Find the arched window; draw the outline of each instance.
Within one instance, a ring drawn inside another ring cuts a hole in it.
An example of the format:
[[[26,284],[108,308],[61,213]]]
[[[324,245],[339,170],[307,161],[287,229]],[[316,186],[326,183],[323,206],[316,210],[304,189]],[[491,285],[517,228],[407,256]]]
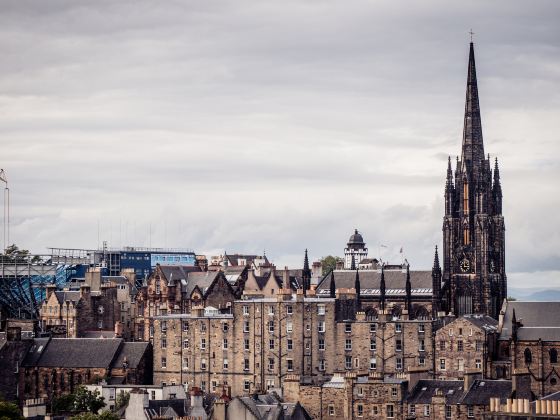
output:
[[[423,306],[420,306],[416,311],[416,312],[415,316],[417,320],[429,320],[430,316],[427,309]]]
[[[378,315],[376,310],[373,308],[369,308],[365,310],[366,316],[366,320],[369,321],[373,321],[378,319]]]
[[[551,348],[549,352],[550,359],[550,363],[558,363],[558,353],[556,349],[555,348]]]
[[[528,348],[526,348],[524,352],[524,359],[526,364],[530,364],[532,361],[532,354],[530,349]]]
[[[395,305],[393,309],[392,310],[392,320],[397,320],[401,319],[401,309],[399,305]]]

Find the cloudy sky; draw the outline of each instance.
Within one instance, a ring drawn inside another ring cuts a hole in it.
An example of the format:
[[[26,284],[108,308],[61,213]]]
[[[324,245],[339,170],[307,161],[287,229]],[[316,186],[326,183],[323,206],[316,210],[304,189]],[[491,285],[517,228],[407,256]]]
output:
[[[313,258],[340,253],[354,228],[361,230],[372,254],[396,261],[401,245],[413,268],[430,268],[434,245],[440,244],[446,159],[460,152],[470,27],[474,33],[486,152],[500,158],[507,232],[507,268],[511,285],[560,286],[560,129],[560,2],[552,1],[397,2],[393,1],[150,1],[90,1],[0,1],[0,167],[6,170],[12,195],[12,242],[41,254],[48,246],[96,248],[105,239],[112,245],[187,247],[202,253],[264,251],[278,265],[300,266],[305,247]]]

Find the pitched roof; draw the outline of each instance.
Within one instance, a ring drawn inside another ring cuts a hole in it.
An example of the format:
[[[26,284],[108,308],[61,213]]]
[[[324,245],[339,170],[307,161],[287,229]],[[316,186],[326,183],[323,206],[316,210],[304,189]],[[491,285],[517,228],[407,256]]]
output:
[[[506,340],[511,338],[513,310],[515,310],[516,318],[523,325],[518,330],[517,336],[519,341],[536,341],[541,338],[544,341],[560,341],[560,302],[536,302],[508,301],[506,305],[506,310],[504,315],[503,326],[499,339]]]
[[[508,380],[490,380],[478,379],[474,381],[469,389],[462,398],[461,403],[467,405],[489,405],[489,400],[494,397],[499,398],[503,401],[511,397],[512,389],[512,381]]]
[[[80,291],[54,291],[55,295],[59,303],[60,304],[61,304],[67,301],[73,301],[77,302],[81,299]]]
[[[37,339],[33,340],[37,343],[37,348],[32,347],[24,360],[23,365],[27,366],[48,367],[85,368],[94,368],[96,367],[109,368],[116,355],[123,340],[121,339],[99,339],[77,338],[65,339],[67,338],[53,338],[45,344]],[[43,344],[43,348],[39,350],[41,344]]]
[[[187,409],[189,405],[189,401],[186,399],[170,399],[166,400],[149,400],[149,406],[143,410],[147,415],[149,419],[157,418],[161,416],[167,418],[168,416],[173,418],[178,417],[184,417],[187,413]]]
[[[474,325],[484,330],[489,331],[493,331],[497,330],[498,325],[498,321],[491,317],[487,315],[475,314],[467,314],[462,317],[467,320]]]
[[[175,283],[181,280],[187,279],[188,275],[192,272],[199,272],[201,271],[200,267],[196,266],[167,266],[159,265],[160,269],[163,275],[167,281]]]
[[[401,269],[397,270],[386,270],[384,272],[386,287],[386,296],[405,296],[406,278],[406,270]],[[359,270],[361,289],[360,296],[379,296],[380,292],[381,270]],[[410,271],[410,277],[412,289],[412,295],[421,295],[432,296],[432,275],[431,271]],[[349,270],[334,270],[336,288],[354,288],[355,276],[355,271]],[[330,279],[331,275],[329,272],[321,281],[317,288],[318,295],[330,295]]]
[[[150,345],[148,342],[124,342],[122,348],[112,366],[118,367],[122,366],[126,358],[127,363],[129,368],[137,368]]]
[[[188,273],[188,277],[185,281],[181,281],[182,292],[186,293],[187,296],[190,296],[194,289],[197,285],[203,294],[206,290],[218,276],[220,272],[218,271],[216,272],[192,272]]]
[[[441,391],[445,397],[447,404],[454,404],[459,403],[463,395],[463,386],[464,382],[460,380],[420,380],[412,390],[406,399],[409,404],[430,404],[433,396],[435,396],[438,391]]]

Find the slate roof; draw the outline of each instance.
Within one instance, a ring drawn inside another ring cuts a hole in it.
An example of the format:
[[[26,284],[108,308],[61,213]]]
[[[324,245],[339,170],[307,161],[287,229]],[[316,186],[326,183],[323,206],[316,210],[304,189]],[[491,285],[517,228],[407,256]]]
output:
[[[114,367],[121,367],[126,359],[129,368],[137,368],[142,358],[150,346],[148,342],[124,342],[122,348],[117,357],[114,363]]]
[[[185,281],[181,281],[182,292],[186,293],[189,297],[197,285],[204,294],[206,290],[218,276],[221,273],[218,271],[216,272],[190,272],[187,279]]]
[[[461,401],[462,404],[471,405],[489,405],[490,398],[496,397],[501,399],[503,401],[511,397],[512,389],[512,382],[508,380],[492,380],[477,379],[473,383]]]
[[[483,330],[489,331],[496,331],[498,326],[498,321],[491,317],[486,315],[474,314],[463,315],[463,318],[479,328]]]
[[[57,338],[53,338],[45,344],[39,341],[44,339],[35,339],[34,342],[38,346],[34,351],[30,350],[26,356],[22,364],[26,366],[49,367],[82,368],[94,368],[96,367],[109,368],[116,355],[123,340],[121,339],[99,339],[77,338],[73,339]],[[40,344],[44,344],[42,350],[38,352]]]
[[[432,398],[438,390],[441,390],[446,399],[446,404],[455,404],[459,403],[463,395],[463,388],[464,382],[460,380],[420,380],[412,390],[406,399],[409,404],[430,404]]]
[[[499,339],[502,340],[507,340],[511,338],[511,324],[514,308],[516,315],[516,320],[521,322],[522,326],[518,330],[518,340],[523,341],[536,341],[540,338],[544,341],[560,341],[560,302],[536,302],[508,301],[506,305],[506,309],[504,317],[503,326]]]
[[[239,266],[238,262],[240,258],[246,260],[246,265],[251,265],[255,259],[264,259],[265,261],[265,265],[269,265],[269,259],[265,256],[252,255],[236,254],[226,254],[226,257],[228,261],[228,265],[235,266]]]
[[[80,291],[54,291],[56,297],[59,303],[60,304],[61,304],[67,301],[73,301],[78,302],[80,299]]]
[[[187,410],[189,405],[189,401],[185,399],[171,399],[169,400],[149,400],[149,406],[143,410],[147,415],[149,419],[158,418],[156,417],[162,416],[174,418],[179,417],[183,417],[187,415]]]
[[[164,266],[160,265],[161,272],[167,281],[175,283],[181,280],[186,280],[191,272],[201,272],[200,267],[196,266]]]
[[[384,274],[386,287],[386,296],[405,296],[406,278],[406,270],[385,270]],[[361,290],[361,296],[379,296],[380,290],[381,270],[359,270]],[[432,275],[431,271],[410,271],[410,276],[413,295],[419,295],[432,296]],[[334,275],[336,288],[353,288],[355,283],[356,273],[352,270],[334,270]],[[330,294],[330,283],[331,273],[329,272],[320,282],[317,288],[318,295],[326,295]]]
[[[245,397],[237,397],[248,410],[259,420],[291,420],[295,414],[299,418],[305,418],[305,417],[300,410],[295,410],[298,404],[281,402],[279,398],[271,394],[259,394]]]

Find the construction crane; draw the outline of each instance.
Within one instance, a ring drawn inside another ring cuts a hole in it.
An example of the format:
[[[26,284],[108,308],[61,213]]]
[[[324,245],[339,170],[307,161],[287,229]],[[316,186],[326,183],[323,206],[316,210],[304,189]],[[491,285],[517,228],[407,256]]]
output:
[[[5,182],[4,195],[4,205],[3,228],[3,252],[5,253],[10,241],[9,233],[10,225],[10,203],[9,190],[7,178],[5,171],[2,169],[0,169],[0,181]]]

